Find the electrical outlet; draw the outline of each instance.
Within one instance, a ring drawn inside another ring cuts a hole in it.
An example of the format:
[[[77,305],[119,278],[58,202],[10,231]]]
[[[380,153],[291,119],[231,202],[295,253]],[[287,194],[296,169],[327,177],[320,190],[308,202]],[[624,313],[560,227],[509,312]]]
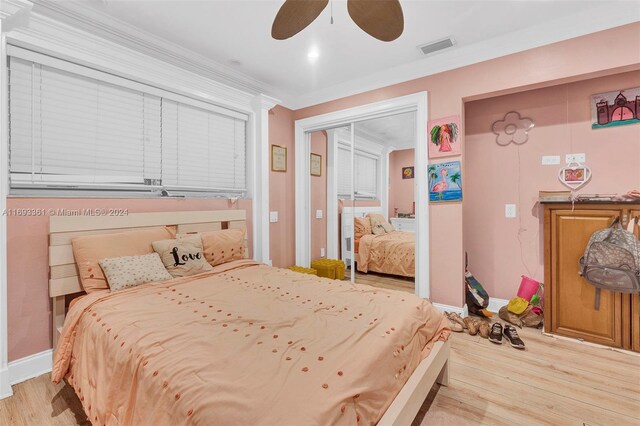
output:
[[[271,211],[270,214],[270,223],[277,223],[278,221],[278,211]]]
[[[514,204],[505,204],[505,217],[508,218],[515,218],[516,216],[516,205]]]
[[[325,248],[321,248],[320,251],[320,255],[323,259],[325,256]]]
[[[550,156],[543,156],[542,159],[542,165],[559,165],[560,163],[560,156],[558,155],[554,155]]]
[[[574,154],[567,154],[565,158],[567,164],[572,163],[585,163],[586,161],[586,154],[584,153],[576,153]]]
[[[316,216],[315,214],[316,219],[322,219],[323,217],[323,211],[321,210],[316,210]]]

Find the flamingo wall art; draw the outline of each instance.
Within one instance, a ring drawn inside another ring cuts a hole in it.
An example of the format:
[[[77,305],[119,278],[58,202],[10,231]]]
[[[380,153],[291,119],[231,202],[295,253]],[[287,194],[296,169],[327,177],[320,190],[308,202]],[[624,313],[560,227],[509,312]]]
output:
[[[428,123],[429,150],[428,148],[429,158],[438,158],[459,155],[461,154],[460,130],[461,132],[459,116],[451,116],[443,118],[431,120]]]
[[[428,174],[430,194],[430,202],[453,201],[458,201],[462,200],[462,188],[461,165],[460,161],[450,161],[452,162],[437,163],[428,165]]]

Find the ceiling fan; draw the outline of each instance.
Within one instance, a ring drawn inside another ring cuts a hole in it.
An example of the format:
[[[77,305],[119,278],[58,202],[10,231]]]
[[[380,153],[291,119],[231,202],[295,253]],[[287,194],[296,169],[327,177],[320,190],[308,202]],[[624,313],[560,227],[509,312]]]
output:
[[[376,39],[387,42],[395,40],[402,34],[404,27],[404,19],[402,10],[399,0],[347,0],[347,6],[348,12],[353,21],[364,31]],[[273,38],[279,40],[285,40],[299,33],[316,19],[328,4],[330,0],[286,0],[279,10],[274,20],[271,33]]]

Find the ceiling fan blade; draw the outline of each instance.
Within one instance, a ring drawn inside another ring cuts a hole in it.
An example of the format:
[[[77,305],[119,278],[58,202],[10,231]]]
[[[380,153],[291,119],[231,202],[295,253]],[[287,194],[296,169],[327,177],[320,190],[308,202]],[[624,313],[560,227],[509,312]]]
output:
[[[388,42],[397,39],[402,33],[404,29],[404,21],[403,12],[399,0],[348,0],[348,13],[356,24],[364,31],[375,38],[379,40]]]
[[[328,4],[329,0],[286,0],[278,12],[274,20],[272,27],[271,34],[274,39],[281,40],[288,39],[304,29],[315,20]]]

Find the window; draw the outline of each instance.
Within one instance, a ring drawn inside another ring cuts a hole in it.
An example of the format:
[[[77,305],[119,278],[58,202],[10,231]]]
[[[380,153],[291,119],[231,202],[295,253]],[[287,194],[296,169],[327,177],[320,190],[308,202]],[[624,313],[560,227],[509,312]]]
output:
[[[51,189],[154,192],[161,191],[216,193],[243,195],[246,190],[246,115],[112,75],[14,47],[10,51],[18,54],[9,57],[9,167],[12,193],[31,192]]]
[[[355,173],[355,179],[351,173],[354,169],[351,164],[351,152],[349,147],[344,145],[338,145],[338,178],[338,196],[342,198],[347,198],[351,197],[352,178],[353,180],[355,199],[374,199],[378,197],[378,191],[379,169],[378,165],[379,157],[361,150],[355,149],[354,153]]]

